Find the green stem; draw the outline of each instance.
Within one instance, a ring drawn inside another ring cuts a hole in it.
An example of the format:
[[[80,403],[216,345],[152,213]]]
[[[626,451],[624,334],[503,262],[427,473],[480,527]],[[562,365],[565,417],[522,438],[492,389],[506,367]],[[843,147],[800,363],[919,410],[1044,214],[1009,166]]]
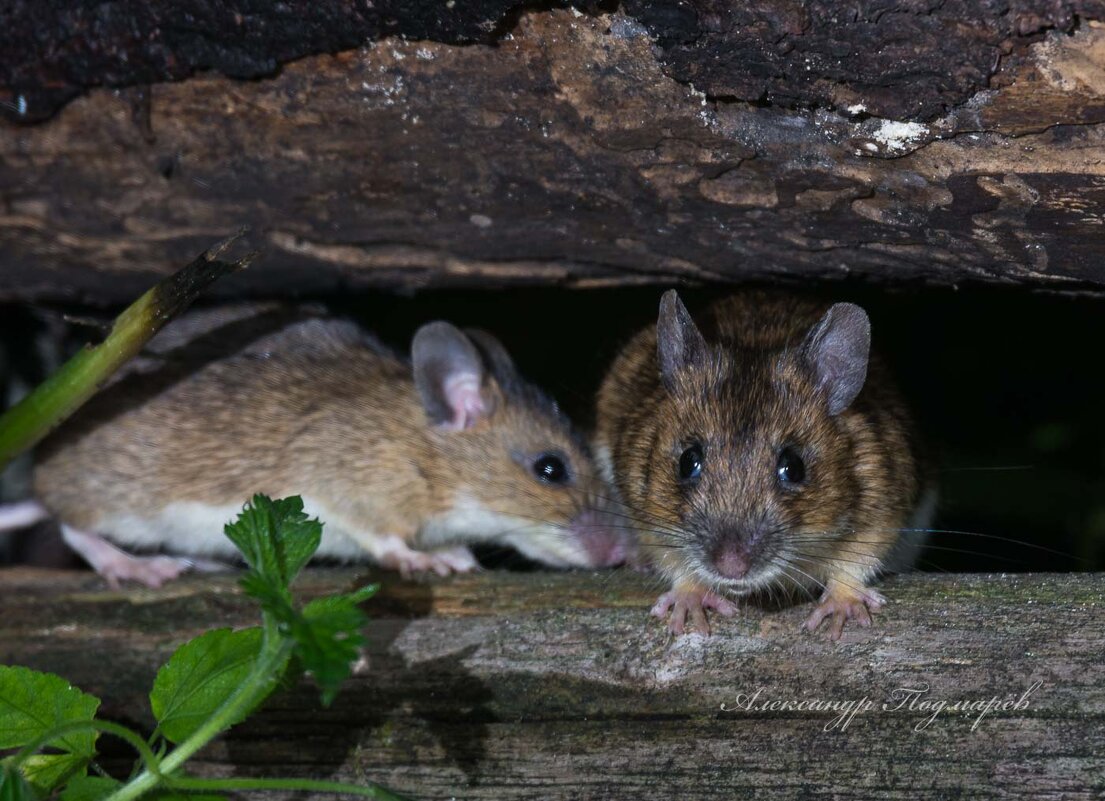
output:
[[[137,751],[148,771],[157,776],[161,775],[159,760],[143,739],[134,731],[121,725],[105,721],[93,720],[73,722],[61,725],[44,734],[21,749],[12,760],[12,769],[18,769],[26,759],[48,744],[70,733],[92,729],[118,737],[128,743]]]
[[[105,801],[133,801],[162,782],[164,774],[171,774],[182,766],[184,762],[253,707],[268,690],[273,677],[290,656],[295,643],[275,635],[270,637],[267,625],[261,653],[252,671],[232,695],[195,731],[161,760],[159,773],[146,770],[110,795]]]
[[[173,778],[168,780],[167,785],[173,789],[208,792],[265,791],[302,791],[353,795],[386,801],[408,801],[405,798],[375,784],[357,785],[335,782],[305,779],[257,778],[202,779],[190,778]]]
[[[208,284],[227,273],[245,266],[253,258],[253,254],[235,263],[216,261],[217,257],[240,233],[208,251],[149,290],[119,315],[106,339],[96,347],[86,346],[15,406],[0,416],[0,468],[17,455],[35,444],[97,392],[110,376],[129,360],[174,316],[184,309]]]

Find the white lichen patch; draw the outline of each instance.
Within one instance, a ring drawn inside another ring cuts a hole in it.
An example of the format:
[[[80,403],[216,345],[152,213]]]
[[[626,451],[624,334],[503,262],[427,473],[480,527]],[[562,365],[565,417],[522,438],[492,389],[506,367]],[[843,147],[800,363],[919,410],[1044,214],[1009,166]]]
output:
[[[402,74],[396,74],[390,82],[385,79],[378,83],[366,81],[361,81],[361,89],[365,102],[377,107],[385,107],[394,106],[398,102],[405,100],[406,86]],[[382,64],[378,72],[386,76],[388,69]]]
[[[893,152],[903,152],[910,149],[917,143],[923,140],[929,134],[929,128],[922,124],[914,122],[905,122],[890,120],[881,120],[872,137],[887,150]]]

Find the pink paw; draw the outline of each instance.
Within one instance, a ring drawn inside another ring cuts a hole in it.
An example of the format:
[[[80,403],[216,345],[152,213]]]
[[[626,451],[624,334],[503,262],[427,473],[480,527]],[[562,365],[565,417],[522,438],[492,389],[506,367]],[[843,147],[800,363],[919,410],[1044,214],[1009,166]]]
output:
[[[815,632],[825,620],[829,620],[828,635],[831,640],[840,640],[845,623],[849,620],[854,620],[860,627],[869,627],[872,623],[871,613],[879,609],[886,604],[886,598],[876,591],[868,588],[857,590],[837,586],[825,592],[817,606],[802,626],[808,631]]]
[[[478,567],[478,563],[470,551],[463,547],[428,552],[410,550],[404,553],[395,554],[392,559],[385,562],[386,566],[396,568],[405,579],[418,574],[432,572],[443,577],[455,573],[470,572]]]
[[[446,576],[452,573],[463,573],[470,572],[479,568],[479,564],[468,547],[460,547],[436,551],[429,553],[433,563],[431,569],[439,575]]]
[[[663,618],[670,612],[668,627],[672,634],[680,635],[684,633],[688,616],[693,627],[702,634],[709,636],[711,632],[705,610],[710,609],[725,617],[731,617],[737,613],[738,607],[731,601],[710,591],[696,589],[674,589],[661,595],[651,610],[653,616]]]
[[[135,582],[151,588],[158,588],[167,582],[174,580],[192,567],[191,562],[186,559],[160,555],[147,557],[131,556],[109,561],[99,566],[98,571],[112,589],[119,589],[122,582]]]
[[[119,548],[101,536],[82,531],[63,523],[61,529],[64,541],[76,552],[81,555],[106,582],[112,589],[118,589],[122,582],[137,582],[156,589],[167,582],[175,579],[188,570],[197,567],[197,563],[189,559],[162,555],[135,556]],[[199,560],[205,570],[216,563]]]

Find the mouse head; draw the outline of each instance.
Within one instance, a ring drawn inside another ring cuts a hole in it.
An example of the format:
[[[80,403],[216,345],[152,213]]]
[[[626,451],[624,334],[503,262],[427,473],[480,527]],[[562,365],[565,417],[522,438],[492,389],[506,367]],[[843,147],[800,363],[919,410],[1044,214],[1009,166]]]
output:
[[[645,505],[649,521],[659,532],[668,531],[680,539],[666,559],[678,558],[676,569],[696,574],[698,580],[739,594],[786,583],[786,575],[800,580],[821,556],[819,550],[832,533],[847,528],[863,477],[854,457],[857,434],[849,424],[849,410],[864,384],[868,365],[871,326],[862,308],[843,302],[832,306],[818,319],[815,314],[782,347],[721,347],[709,344],[673,290],[663,297],[656,333],[657,359],[662,389],[649,477],[653,485]]]
[[[585,443],[553,401],[521,377],[503,345],[487,332],[471,329],[463,332],[445,321],[427,324],[417,331],[411,348],[415,383],[439,458],[437,480],[451,492],[449,510],[436,524],[441,538],[469,542],[491,542],[511,546],[529,558],[556,567],[600,567],[616,565],[627,558],[633,542],[627,527],[618,525],[609,499],[611,490],[600,477]]]

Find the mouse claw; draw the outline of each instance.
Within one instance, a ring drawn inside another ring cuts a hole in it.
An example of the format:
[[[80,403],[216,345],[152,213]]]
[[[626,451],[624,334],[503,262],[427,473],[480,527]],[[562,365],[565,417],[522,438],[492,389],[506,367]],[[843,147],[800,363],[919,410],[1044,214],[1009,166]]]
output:
[[[861,627],[871,627],[872,621],[871,612],[882,608],[887,602],[883,595],[872,589],[855,590],[848,588],[833,587],[825,592],[818,605],[803,624],[802,628],[811,633],[816,632],[827,619],[827,631],[829,639],[835,641],[841,638],[845,624],[851,620]]]
[[[689,616],[692,628],[704,635],[709,636],[711,632],[706,613],[707,608],[725,617],[731,617],[737,613],[739,607],[731,601],[715,593],[695,588],[693,589],[674,589],[661,595],[650,611],[651,615],[662,619],[670,613],[668,628],[671,634],[679,636],[685,632]]]

